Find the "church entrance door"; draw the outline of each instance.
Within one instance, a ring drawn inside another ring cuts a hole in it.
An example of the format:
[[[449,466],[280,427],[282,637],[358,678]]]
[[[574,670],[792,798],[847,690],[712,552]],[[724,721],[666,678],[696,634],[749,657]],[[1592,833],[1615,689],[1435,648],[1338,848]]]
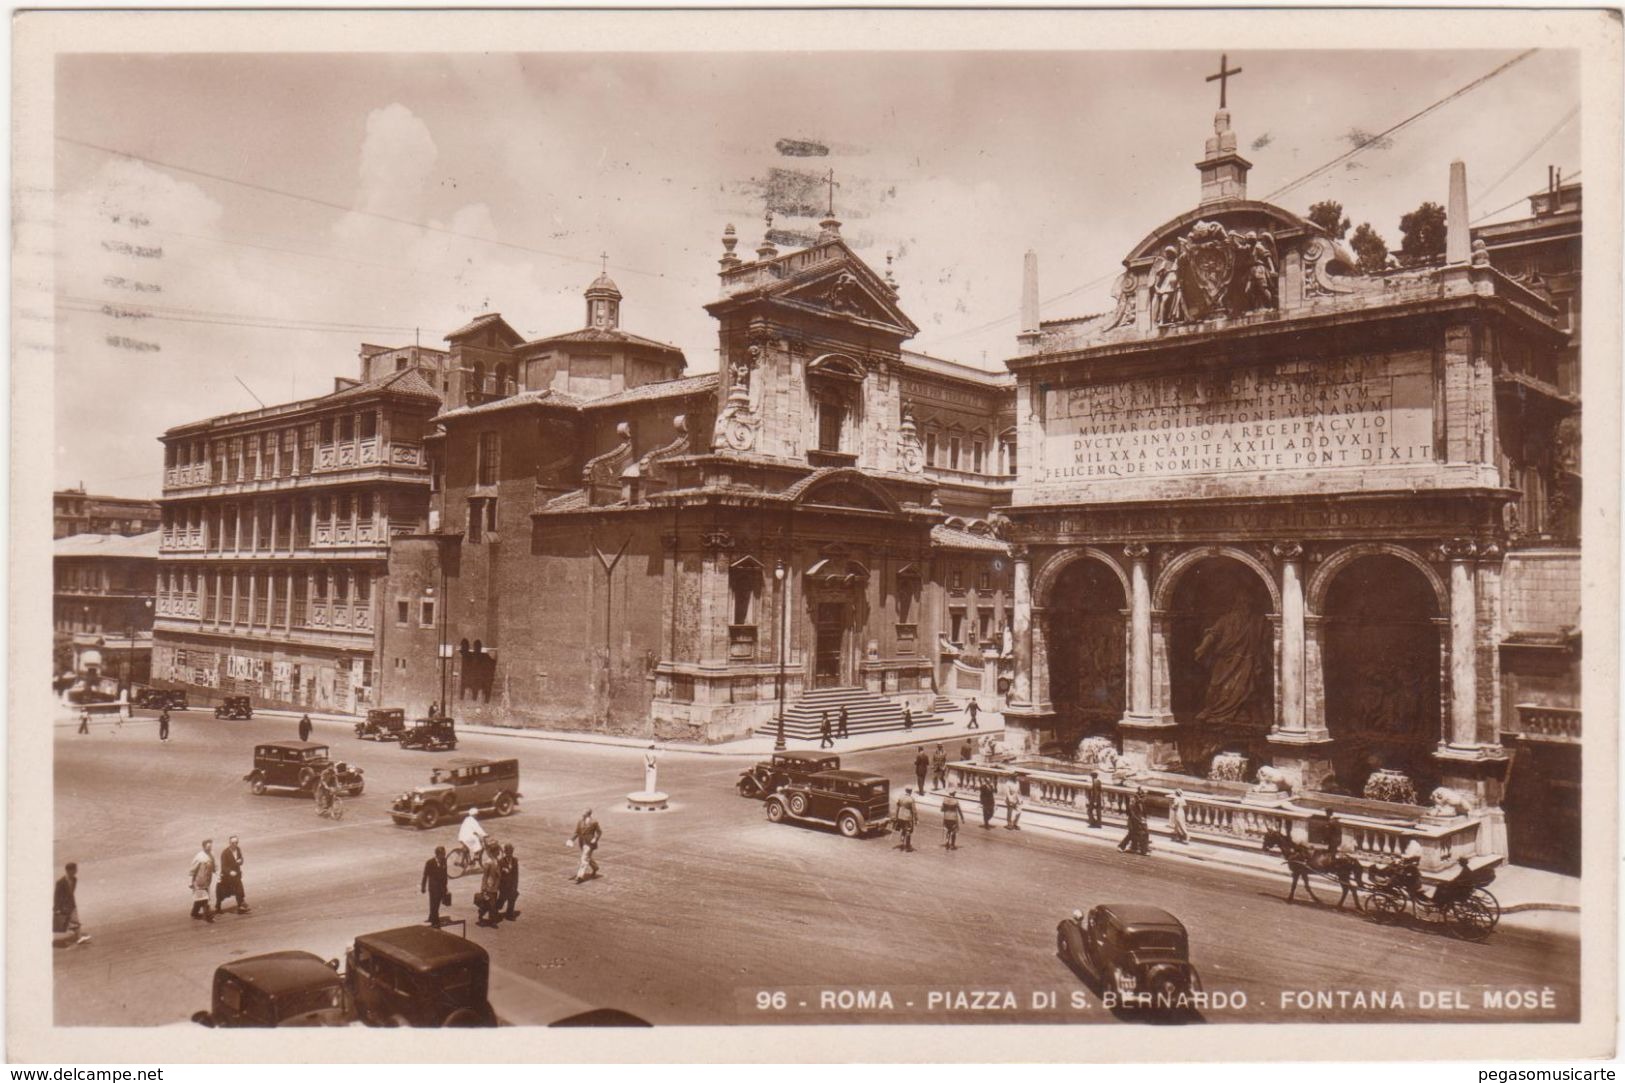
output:
[[[1441,738],[1439,607],[1432,587],[1419,570],[1406,561],[1387,554],[1358,558],[1337,573],[1327,590],[1324,606],[1324,657],[1325,719],[1334,744],[1333,763],[1338,787],[1359,796],[1372,772],[1383,767],[1407,775],[1422,799],[1431,791],[1434,769],[1430,754]]]
[[[846,617],[846,604],[838,602],[818,602],[815,612],[815,663],[813,688],[841,687],[843,683],[844,668]]]

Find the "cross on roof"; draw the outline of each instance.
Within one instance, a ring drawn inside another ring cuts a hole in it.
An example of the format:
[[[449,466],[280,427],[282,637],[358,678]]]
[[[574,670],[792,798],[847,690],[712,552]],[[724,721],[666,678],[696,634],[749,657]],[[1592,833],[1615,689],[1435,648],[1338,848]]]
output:
[[[601,273],[607,274],[607,252],[601,252],[600,256],[601,260]]]
[[[1227,54],[1221,54],[1220,72],[1205,77],[1207,82],[1219,81],[1221,86],[1221,93],[1220,108],[1223,109],[1227,107],[1226,97],[1228,77],[1240,74],[1242,70],[1239,66],[1234,69],[1228,69],[1228,59]]]
[[[833,201],[833,191],[836,184],[832,167],[828,172],[827,176],[828,192],[828,214],[830,218],[834,218]]]

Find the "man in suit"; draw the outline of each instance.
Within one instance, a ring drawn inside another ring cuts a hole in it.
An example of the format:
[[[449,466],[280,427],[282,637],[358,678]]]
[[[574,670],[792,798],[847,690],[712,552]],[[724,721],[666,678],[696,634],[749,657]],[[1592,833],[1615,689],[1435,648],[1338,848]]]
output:
[[[914,765],[918,788],[922,794],[925,790],[927,777],[930,766],[930,758],[924,746],[919,746],[914,762]]]
[[[512,844],[505,844],[499,865],[501,886],[498,902],[506,907],[503,917],[511,921],[516,919],[520,913],[515,907],[519,892],[519,864],[514,854]]]
[[[479,914],[477,925],[493,928],[498,927],[501,919],[499,908],[501,902],[502,886],[502,872],[500,854],[493,851],[491,858],[486,862],[482,872],[481,889],[476,896],[476,903]]]
[[[236,912],[240,914],[250,913],[251,909],[246,903],[244,887],[242,881],[242,869],[244,858],[237,836],[230,836],[228,845],[220,856],[220,876],[216,888],[215,913],[221,913],[224,899],[232,896],[236,902]]]
[[[1098,771],[1091,774],[1091,781],[1087,790],[1087,813],[1089,826],[1098,828],[1103,826],[1103,788]]]
[[[437,846],[433,856],[426,861],[421,878],[420,893],[427,893],[429,897],[429,915],[426,923],[437,928],[441,924],[440,907],[449,901],[447,897],[448,880],[447,857],[444,846]]]
[[[933,753],[931,760],[931,771],[934,788],[941,789],[945,787],[946,779],[947,755],[943,745],[939,743]]]
[[[161,742],[167,742],[169,738],[170,726],[170,716],[167,708],[161,710],[158,722],[158,735]]]
[[[996,810],[996,794],[994,784],[991,778],[984,776],[981,780],[979,788],[979,795],[983,818],[983,829],[991,828],[991,822]]]
[[[969,717],[967,729],[975,729],[979,728],[978,719],[978,714],[980,709],[977,700],[973,698],[967,705],[965,709]]]
[[[849,731],[848,726],[849,722],[847,706],[842,705],[839,710],[837,722],[837,731],[838,735],[841,739],[845,739],[849,737]]]
[[[193,897],[191,917],[212,923],[214,918],[210,903],[210,890],[213,882],[215,870],[215,862],[212,852],[212,839],[204,839],[201,844],[201,848],[194,857],[188,871],[188,881]]]
[[[575,874],[571,878],[573,882],[579,883],[598,875],[599,867],[595,859],[595,851],[601,840],[602,830],[593,817],[590,807],[582,815],[568,844],[578,847],[580,852],[580,860]]]
[[[58,933],[65,933],[68,937],[60,943],[62,947],[88,942],[91,938],[89,934],[83,934],[76,903],[77,864],[70,862],[65,865],[65,874],[56,882],[53,909],[53,926]]]
[[[973,740],[967,736],[964,740],[960,749],[959,758],[962,761],[970,761],[974,759],[975,751]]]
[[[833,747],[831,719],[827,710],[822,713],[820,729],[821,737],[820,749]]]
[[[312,730],[312,724],[308,714],[303,714],[298,725],[298,733],[300,741],[309,741]]]
[[[918,818],[917,805],[911,788],[905,787],[904,794],[898,798],[895,817],[902,840],[900,848],[907,852],[912,852],[912,834]]]

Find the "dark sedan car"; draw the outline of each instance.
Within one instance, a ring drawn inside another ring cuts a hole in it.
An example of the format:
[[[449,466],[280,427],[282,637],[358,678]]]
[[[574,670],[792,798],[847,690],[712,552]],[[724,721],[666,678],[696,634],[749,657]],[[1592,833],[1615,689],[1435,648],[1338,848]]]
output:
[[[1091,909],[1086,916],[1080,910],[1059,922],[1057,929],[1057,953],[1071,968],[1087,970],[1098,983],[1104,1007],[1149,1011],[1173,1015],[1196,1012],[1202,990],[1199,972],[1189,960],[1189,937],[1183,924],[1166,910],[1143,904],[1101,904]]]
[[[779,823],[790,821],[813,822],[836,826],[843,836],[855,838],[874,832],[887,832],[890,824],[889,780],[885,777],[851,770],[833,770],[815,773],[786,784],[766,800],[766,815],[770,822]]]
[[[310,952],[289,950],[269,953],[236,960],[219,966],[215,971],[210,1010],[194,1013],[193,1021],[208,1027],[340,1026],[353,1022],[356,1016],[342,976],[337,971],[336,961],[326,962]]]
[[[300,741],[277,741],[256,745],[254,752],[254,769],[243,778],[250,783],[254,794],[264,794],[269,787],[295,790],[307,795],[314,792],[318,781],[329,767],[334,767],[340,795],[347,797],[359,796],[364,790],[363,768],[342,762],[334,763],[329,756],[329,745]]]
[[[803,751],[774,752],[770,760],[760,762],[742,773],[736,787],[741,796],[763,799],[782,788],[787,782],[803,779],[812,774],[840,769],[839,756]]]

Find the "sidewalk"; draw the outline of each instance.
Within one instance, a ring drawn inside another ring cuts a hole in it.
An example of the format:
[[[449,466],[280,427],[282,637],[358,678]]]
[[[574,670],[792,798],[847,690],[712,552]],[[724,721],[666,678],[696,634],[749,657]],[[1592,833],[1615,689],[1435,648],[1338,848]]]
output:
[[[1530,928],[1577,934],[1581,879],[1526,867],[1503,864],[1496,871],[1496,878],[1490,887],[1500,903],[1504,922]],[[1285,864],[1278,854],[1253,851],[1194,839],[1185,845],[1170,839],[1163,819],[1155,818],[1150,823],[1153,840],[1150,859],[1219,866],[1260,876],[1279,883],[1284,897],[1291,883]],[[1051,812],[1026,801],[1021,809],[1021,829],[1073,836],[1093,845],[1116,847],[1125,832],[1121,825],[1090,828],[1083,819]],[[963,787],[957,789],[967,828],[980,824],[981,808],[975,792]],[[1329,904],[1335,904],[1339,888],[1327,879],[1315,883],[1316,893]],[[941,799],[939,791],[921,793],[919,804],[923,809],[939,810]],[[1005,813],[1001,797],[992,820],[997,829],[1003,829]],[[940,820],[934,816],[922,818],[921,829],[940,826]]]
[[[958,744],[967,736],[978,740],[988,735],[1003,735],[1004,725],[1000,713],[984,710],[978,717],[978,729],[969,729],[963,716],[948,725],[928,727],[911,732],[897,731],[863,734],[836,741],[830,753],[841,754],[922,745],[951,744],[951,758],[957,758]],[[644,749],[652,742],[647,737],[483,725],[458,722],[458,733],[566,743]],[[756,759],[765,758],[773,752],[774,736],[755,735],[712,745],[659,741],[660,752]],[[269,708],[255,708],[255,717],[286,719],[293,723],[305,713],[319,730],[325,726],[351,733],[359,717]],[[213,706],[172,713],[172,717],[181,720],[212,716]],[[819,741],[789,739],[786,746],[793,751],[819,751]],[[78,707],[69,714],[59,714],[54,724],[59,727],[78,725]],[[111,719],[92,714],[91,726],[113,725]],[[155,721],[147,718],[136,718],[131,724]]]

